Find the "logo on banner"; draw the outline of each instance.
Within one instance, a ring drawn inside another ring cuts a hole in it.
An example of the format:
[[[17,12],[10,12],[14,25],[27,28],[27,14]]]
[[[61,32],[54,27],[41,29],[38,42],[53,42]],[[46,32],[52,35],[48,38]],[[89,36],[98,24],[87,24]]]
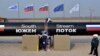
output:
[[[0,25],[0,32],[4,32],[5,25]]]
[[[69,32],[70,33],[75,33],[77,29],[73,26],[75,25],[63,25],[57,24],[56,27],[56,32],[59,33]]]
[[[100,31],[100,25],[86,25],[86,31]]]
[[[28,25],[22,24],[20,28],[16,29],[16,33],[36,33],[36,25]]]

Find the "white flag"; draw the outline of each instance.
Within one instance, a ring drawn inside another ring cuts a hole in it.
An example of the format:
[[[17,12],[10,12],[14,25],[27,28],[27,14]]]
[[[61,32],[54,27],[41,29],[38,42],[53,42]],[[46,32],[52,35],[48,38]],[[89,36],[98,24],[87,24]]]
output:
[[[14,4],[16,5],[12,5],[8,7],[9,10],[14,11],[18,11],[18,4]]]
[[[76,4],[72,9],[71,8],[69,12],[70,14],[74,12],[78,12],[79,10],[79,4]]]

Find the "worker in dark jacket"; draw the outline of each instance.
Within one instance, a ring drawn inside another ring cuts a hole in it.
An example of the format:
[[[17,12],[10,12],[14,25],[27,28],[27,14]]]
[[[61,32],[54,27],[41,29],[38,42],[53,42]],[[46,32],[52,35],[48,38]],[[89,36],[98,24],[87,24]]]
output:
[[[46,31],[44,31],[41,38],[42,42],[42,49],[46,51],[47,49],[47,41],[48,35]]]
[[[98,47],[99,45],[98,34],[94,34],[93,37],[92,41],[91,42],[91,52],[88,54],[92,54],[94,52],[93,56],[94,55],[98,56]]]

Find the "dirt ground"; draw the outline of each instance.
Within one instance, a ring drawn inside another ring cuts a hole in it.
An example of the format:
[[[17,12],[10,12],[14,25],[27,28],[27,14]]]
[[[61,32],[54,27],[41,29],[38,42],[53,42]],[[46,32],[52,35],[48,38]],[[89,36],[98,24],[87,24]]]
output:
[[[79,43],[75,44],[73,48],[69,51],[53,51],[55,50],[47,51],[41,51],[37,52],[33,51],[23,51],[21,48],[21,44],[16,43],[14,44],[10,43],[12,44],[5,43],[7,44],[2,43],[1,45],[0,43],[0,56],[91,56],[93,55],[88,55],[88,54],[90,50],[90,44],[84,43]],[[100,56],[100,52],[99,50],[99,54]],[[100,51],[100,46],[99,49]]]
[[[53,51],[55,50],[47,51],[41,51],[37,52],[33,51],[23,51],[21,48],[21,43],[19,43],[21,40],[20,36],[19,38],[17,37],[18,38],[14,37],[12,37],[8,38],[10,37],[4,38],[5,37],[0,37],[0,56],[94,56],[92,55],[88,55],[90,51],[90,44],[91,36],[73,36],[72,35],[71,40],[73,44],[73,45],[70,51]],[[99,46],[98,50],[99,48],[98,52],[99,50],[99,56],[100,56],[100,46]]]

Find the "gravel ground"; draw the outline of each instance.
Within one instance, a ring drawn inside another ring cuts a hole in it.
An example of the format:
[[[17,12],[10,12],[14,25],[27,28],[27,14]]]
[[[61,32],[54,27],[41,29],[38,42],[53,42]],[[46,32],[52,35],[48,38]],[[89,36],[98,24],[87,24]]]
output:
[[[16,44],[18,43],[14,44],[0,44],[0,56],[91,56],[93,55],[88,55],[88,54],[90,50],[90,44],[84,43],[81,44],[81,43],[74,44],[76,45],[70,50],[72,51],[53,51],[55,50],[47,51],[41,51],[37,52],[33,51],[23,51],[21,48],[21,44]],[[99,53],[100,56],[100,51]],[[100,50],[100,46],[99,49]]]
[[[21,42],[21,37],[19,36],[15,37],[17,36],[14,37],[13,35],[11,38],[11,35],[8,39],[8,37],[3,38],[5,37],[0,37],[0,56],[91,56],[93,55],[88,55],[88,54],[90,50],[90,46],[91,36],[71,36],[71,42],[75,45],[73,45],[71,50],[69,51],[53,51],[55,50],[47,51],[41,51],[37,52],[33,51],[23,51],[21,48],[21,43],[18,42]],[[100,51],[100,47],[99,45],[99,49]],[[99,50],[99,54],[100,56],[100,52]]]

